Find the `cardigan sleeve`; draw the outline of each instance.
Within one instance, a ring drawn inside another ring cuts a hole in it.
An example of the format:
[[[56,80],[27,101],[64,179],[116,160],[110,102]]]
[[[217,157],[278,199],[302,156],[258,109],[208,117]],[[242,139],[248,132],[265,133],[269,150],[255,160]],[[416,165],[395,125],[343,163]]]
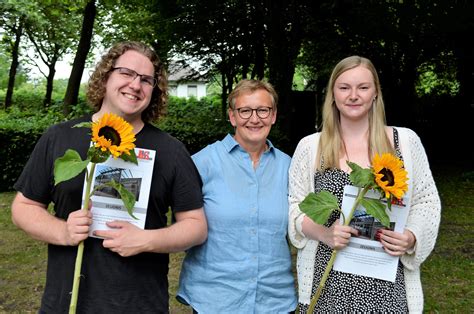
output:
[[[414,131],[405,128],[408,138],[409,152],[412,164],[411,167],[412,184],[411,205],[407,220],[406,229],[411,231],[416,236],[416,243],[414,251],[402,256],[401,259],[406,268],[412,270],[420,267],[421,263],[425,261],[433,249],[436,241],[440,221],[441,209],[441,205],[439,196],[429,165],[425,151],[420,139]]]
[[[298,144],[293,156],[289,170],[289,219],[288,232],[290,240],[295,247],[299,249],[303,248],[306,244],[308,240],[302,232],[302,222],[305,214],[301,212],[299,205],[310,192],[314,192],[312,180],[313,180],[312,174],[315,156],[315,148],[317,144],[318,134],[313,134],[302,139]]]

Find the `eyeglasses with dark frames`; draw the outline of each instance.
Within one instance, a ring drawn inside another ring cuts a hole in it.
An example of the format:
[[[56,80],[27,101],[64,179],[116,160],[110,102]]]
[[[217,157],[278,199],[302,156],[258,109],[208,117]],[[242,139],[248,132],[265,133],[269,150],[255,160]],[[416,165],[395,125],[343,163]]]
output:
[[[115,71],[125,79],[129,81],[129,82],[133,82],[137,77],[137,75],[140,79],[140,83],[145,86],[155,87],[157,83],[157,79],[152,76],[148,75],[140,74],[133,70],[125,67],[115,67],[111,69],[111,71]]]
[[[241,119],[250,119],[253,114],[254,110],[255,111],[258,118],[264,119],[268,118],[273,108],[271,107],[259,107],[255,109],[253,109],[249,107],[240,107],[242,108],[237,108],[233,111],[237,111]]]

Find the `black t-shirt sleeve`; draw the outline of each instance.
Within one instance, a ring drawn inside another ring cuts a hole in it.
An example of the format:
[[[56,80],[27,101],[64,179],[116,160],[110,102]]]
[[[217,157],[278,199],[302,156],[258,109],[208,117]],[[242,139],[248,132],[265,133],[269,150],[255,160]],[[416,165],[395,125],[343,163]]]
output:
[[[171,207],[174,212],[184,211],[201,208],[203,206],[202,189],[202,182],[197,169],[184,145],[180,141],[176,148],[174,156],[175,158],[175,176],[173,181],[171,203]]]

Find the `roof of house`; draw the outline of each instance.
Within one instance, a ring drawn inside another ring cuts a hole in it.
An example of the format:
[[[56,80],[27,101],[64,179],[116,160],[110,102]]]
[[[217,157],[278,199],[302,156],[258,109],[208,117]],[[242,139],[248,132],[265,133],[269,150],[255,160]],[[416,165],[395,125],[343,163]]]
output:
[[[201,82],[205,82],[208,80],[203,79],[199,72],[194,69],[188,65],[186,64],[181,64],[173,63],[169,65],[168,69],[169,73],[168,80],[171,81],[186,81]]]

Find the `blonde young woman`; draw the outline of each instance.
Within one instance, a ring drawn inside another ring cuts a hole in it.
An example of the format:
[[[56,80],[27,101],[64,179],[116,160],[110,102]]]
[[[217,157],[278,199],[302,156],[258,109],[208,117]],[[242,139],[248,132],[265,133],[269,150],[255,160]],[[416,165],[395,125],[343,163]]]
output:
[[[427,258],[434,246],[440,219],[440,201],[424,149],[418,136],[411,129],[386,126],[384,106],[379,78],[371,61],[358,55],[342,59],[335,67],[329,81],[323,111],[322,131],[303,138],[296,148],[289,171],[289,234],[291,242],[298,250],[297,266],[299,295],[299,311],[306,314],[311,299],[317,288],[333,249],[341,249],[347,246],[351,236],[357,234],[357,230],[349,226],[343,226],[338,223],[339,215],[333,214],[326,225],[318,225],[301,212],[298,205],[310,192],[329,191],[336,195],[341,206],[343,186],[350,184],[347,160],[354,162],[363,167],[369,167],[374,154],[389,152],[403,159],[409,178],[407,195],[412,201],[404,233],[383,230],[380,240],[387,254],[400,257],[395,283],[388,281],[331,270],[325,288],[316,305],[315,312],[416,312],[423,312],[423,296],[420,278],[420,264]]]

